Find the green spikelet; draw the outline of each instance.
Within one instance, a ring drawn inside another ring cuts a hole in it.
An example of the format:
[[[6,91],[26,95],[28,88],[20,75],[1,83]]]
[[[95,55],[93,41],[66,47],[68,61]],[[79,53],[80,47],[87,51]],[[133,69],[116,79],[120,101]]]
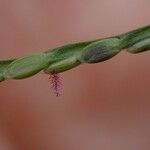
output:
[[[50,73],[56,73],[63,72],[67,70],[71,69],[83,63],[96,63],[104,61],[109,59],[113,57],[118,54],[121,50],[127,49],[128,52],[133,53],[138,53],[150,50],[150,25],[145,27],[134,30],[120,35],[92,41],[83,42],[72,44],[67,45],[57,48],[38,54],[23,57],[13,60],[0,61],[0,81],[3,81],[9,79],[21,79],[26,78],[32,76],[36,74],[42,70],[45,72]]]

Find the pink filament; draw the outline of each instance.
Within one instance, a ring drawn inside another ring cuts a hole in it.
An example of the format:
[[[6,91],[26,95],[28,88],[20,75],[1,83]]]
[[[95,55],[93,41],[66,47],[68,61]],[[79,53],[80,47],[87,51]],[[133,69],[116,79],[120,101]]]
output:
[[[49,75],[51,76],[49,78],[51,82],[51,87],[53,90],[56,96],[60,96],[61,94],[60,95],[61,87],[61,81],[58,73],[54,73]]]

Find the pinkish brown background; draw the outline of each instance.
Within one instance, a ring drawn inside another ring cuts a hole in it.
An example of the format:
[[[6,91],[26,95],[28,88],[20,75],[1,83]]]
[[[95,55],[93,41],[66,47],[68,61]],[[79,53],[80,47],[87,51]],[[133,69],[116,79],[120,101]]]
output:
[[[124,51],[109,61],[93,65],[82,65],[74,69],[61,74],[63,82],[63,94],[57,99],[50,88],[50,83],[47,76],[42,73],[31,78],[19,81],[8,81],[0,84],[0,150],[150,150],[150,56],[149,52],[133,55]],[[122,33],[140,27],[150,24],[150,0],[35,0],[0,0],[0,59],[5,59],[17,57],[43,51],[47,49],[74,42],[97,39]]]

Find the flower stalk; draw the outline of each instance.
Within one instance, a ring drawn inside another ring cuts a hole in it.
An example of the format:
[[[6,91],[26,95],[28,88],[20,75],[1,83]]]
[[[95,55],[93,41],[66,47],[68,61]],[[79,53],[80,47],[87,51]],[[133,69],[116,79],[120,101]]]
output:
[[[126,52],[134,53],[138,53],[150,50],[150,25],[148,25],[148,26],[131,31],[120,35],[115,36],[102,39],[99,39],[92,41],[83,42],[72,44],[49,50],[45,52],[41,53],[10,60],[6,60],[0,61],[0,81],[2,81],[10,79],[22,79],[30,77],[34,75],[43,70],[43,71],[48,73],[55,74],[71,69],[81,64],[86,63],[97,63],[108,60],[116,55],[122,50],[126,49],[128,51]]]

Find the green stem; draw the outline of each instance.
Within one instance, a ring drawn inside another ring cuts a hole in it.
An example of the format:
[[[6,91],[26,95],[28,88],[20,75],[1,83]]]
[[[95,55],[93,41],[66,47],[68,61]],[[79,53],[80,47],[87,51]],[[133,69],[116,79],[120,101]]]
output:
[[[133,46],[135,44],[139,42],[144,40],[145,39],[150,38],[150,25],[148,26],[146,26],[142,28],[131,31],[127,33],[123,34],[119,36],[123,41],[124,47],[122,48],[126,48],[126,49]]]
[[[125,49],[129,52],[133,53],[137,53],[146,51],[150,49],[150,25],[145,27],[134,30],[120,35],[97,40],[77,43],[64,46],[50,50],[47,51],[42,53],[23,57],[17,59],[2,61],[0,61],[0,81],[6,80],[9,79],[21,79],[29,77],[34,75],[42,70],[46,72],[52,73],[56,73],[63,72],[67,70],[71,69],[83,63],[96,63],[104,61],[109,59],[118,54],[121,50]]]

